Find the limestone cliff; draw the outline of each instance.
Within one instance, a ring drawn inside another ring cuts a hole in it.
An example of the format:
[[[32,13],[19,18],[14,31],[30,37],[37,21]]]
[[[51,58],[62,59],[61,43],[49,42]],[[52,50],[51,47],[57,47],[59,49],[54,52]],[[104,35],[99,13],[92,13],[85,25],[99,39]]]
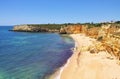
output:
[[[60,29],[60,33],[64,34],[62,33],[66,34],[64,33],[70,34],[83,33],[86,31],[87,31],[87,27],[83,25],[77,24],[75,25],[68,25],[65,27],[63,27]]]
[[[48,27],[39,26],[31,25],[16,25],[15,27],[14,25],[13,31],[26,32],[59,32],[59,30],[57,29],[51,29]]]
[[[87,27],[83,25],[77,24],[73,24],[75,25],[65,25],[67,26],[62,25],[56,26],[58,25],[38,25],[40,26],[36,25],[18,25],[14,26],[13,31],[26,32],[53,32],[57,33],[55,32],[62,34],[70,34],[83,33],[87,31]]]

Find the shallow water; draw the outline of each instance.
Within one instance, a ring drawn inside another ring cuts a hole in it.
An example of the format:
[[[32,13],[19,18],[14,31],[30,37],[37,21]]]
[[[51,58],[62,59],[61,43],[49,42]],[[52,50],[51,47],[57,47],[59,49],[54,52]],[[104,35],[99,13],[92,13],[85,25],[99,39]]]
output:
[[[3,27],[0,26],[0,79],[43,79],[50,74],[52,74],[55,70],[63,65],[72,54],[71,48],[74,47],[74,43],[72,39],[68,37],[62,36],[58,35],[60,34],[50,33],[34,33],[16,32],[9,31],[7,30],[14,28],[5,26]]]

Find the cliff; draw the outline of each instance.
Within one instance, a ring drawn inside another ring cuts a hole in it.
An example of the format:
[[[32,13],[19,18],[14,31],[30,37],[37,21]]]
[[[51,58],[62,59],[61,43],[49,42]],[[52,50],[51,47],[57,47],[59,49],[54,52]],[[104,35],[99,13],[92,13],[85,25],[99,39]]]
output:
[[[76,25],[68,25],[65,27],[61,27],[60,32],[62,34],[71,34],[84,33],[86,30],[87,32],[87,26],[78,24],[74,24]]]
[[[119,27],[120,29],[120,24],[119,26],[114,24],[107,24],[103,25],[105,24],[102,25],[102,24],[98,26],[94,25],[84,24],[27,24],[25,25],[18,25],[14,26],[13,31],[18,31],[22,32],[20,31],[25,32],[53,32],[57,33],[55,32],[62,34],[72,34],[83,33],[89,36],[96,37],[97,37],[100,32],[101,28],[102,26],[103,30],[109,31],[107,32],[114,33]],[[109,28],[108,27],[110,28],[106,30],[105,28]],[[101,32],[105,32],[103,31],[101,31]]]
[[[43,25],[44,26],[31,25],[16,25],[15,27],[14,25],[13,31],[26,32],[58,32],[60,31],[56,28],[51,28],[47,26]]]
[[[86,31],[87,30],[86,26],[78,24],[67,25],[61,24],[57,25],[59,24],[46,24],[42,25],[44,24],[39,25],[35,25],[34,23],[34,25],[30,24],[29,25],[25,24],[27,25],[18,25],[14,26],[13,31],[26,32],[56,32],[62,34],[71,34],[82,33]]]
[[[120,70],[120,63],[118,59],[109,53],[109,51],[103,50],[98,52],[92,53],[94,52],[90,52],[91,47],[95,46],[96,48],[95,43],[98,43],[96,39],[90,38],[87,36],[80,34],[74,34],[70,36],[72,36],[72,37],[75,41],[75,45],[74,52],[70,59],[69,59],[67,63],[64,67],[60,75],[60,78],[58,79],[120,79],[120,74],[119,76]],[[117,45],[120,45],[120,43],[117,43]],[[114,44],[113,42],[112,46]],[[115,50],[114,52],[116,52]]]
[[[75,47],[73,51],[74,51],[73,55],[70,58],[67,63],[63,68],[61,73],[60,74],[60,78],[58,79],[120,79],[120,74],[119,76],[120,70],[120,27],[115,26],[110,24],[104,24],[106,25],[101,25],[101,27],[99,27],[87,28],[87,32],[86,30],[83,34],[73,34],[71,35],[72,37],[75,41]]]

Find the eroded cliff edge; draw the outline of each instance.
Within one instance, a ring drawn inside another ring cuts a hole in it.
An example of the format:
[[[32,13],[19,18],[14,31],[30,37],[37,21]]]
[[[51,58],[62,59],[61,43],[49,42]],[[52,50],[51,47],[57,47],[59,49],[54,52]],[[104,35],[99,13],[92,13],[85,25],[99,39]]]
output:
[[[23,25],[15,25],[12,30],[12,31],[23,32],[59,32],[60,26],[58,25],[40,25],[30,24],[27,24]]]
[[[57,79],[120,79],[120,74],[119,76],[120,70],[120,27],[119,27],[109,24],[105,25],[103,25],[100,27],[87,29],[87,31],[82,34],[73,34],[71,35],[72,37],[75,41],[75,45],[74,52],[69,61],[63,69],[61,73],[59,78]]]
[[[64,68],[61,74],[59,79],[120,79],[120,74],[119,76],[120,70],[119,58],[120,56],[117,54],[120,54],[119,52],[120,50],[119,48],[120,40],[111,40],[114,37],[108,38],[110,39],[108,42],[106,39],[105,43],[110,42],[110,44],[109,43],[104,45],[104,46],[98,45],[99,43],[103,44],[103,42],[99,42],[95,39],[94,39],[82,34],[75,34],[71,35],[75,41],[76,47],[75,45],[74,53],[67,64]],[[116,46],[119,46],[115,48],[111,48],[114,46],[118,45]],[[119,41],[119,43],[112,43],[115,42],[116,41]],[[106,47],[106,46],[111,45],[112,44],[112,46],[110,47]],[[115,50],[118,49],[117,51]],[[97,47],[96,45],[97,43]],[[116,54],[118,55],[115,55]]]
[[[109,26],[110,24],[110,29],[114,29],[109,31],[114,32],[116,29],[116,27],[120,28],[120,23],[99,23],[91,24],[87,24],[83,23],[85,24],[29,24],[15,25],[12,30],[12,31],[23,32],[47,32],[54,33],[67,34],[71,34],[84,33],[91,36],[95,36],[98,35],[98,31],[100,30],[100,27],[104,27],[105,25]]]
[[[23,32],[48,32],[53,33],[68,34],[79,33],[87,31],[86,30],[86,28],[87,26],[79,24],[42,24],[38,25],[34,24],[26,24],[24,25],[15,25],[12,30],[12,31]]]

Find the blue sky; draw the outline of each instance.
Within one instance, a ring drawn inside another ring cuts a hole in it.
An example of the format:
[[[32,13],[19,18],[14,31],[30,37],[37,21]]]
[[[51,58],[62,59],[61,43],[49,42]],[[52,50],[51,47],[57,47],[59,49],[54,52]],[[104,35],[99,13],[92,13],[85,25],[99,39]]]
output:
[[[36,24],[53,23],[76,23],[81,22],[79,23],[90,22],[98,22],[109,21],[114,20],[112,21],[120,20],[120,0],[0,0],[0,25],[6,25],[23,24]]]

